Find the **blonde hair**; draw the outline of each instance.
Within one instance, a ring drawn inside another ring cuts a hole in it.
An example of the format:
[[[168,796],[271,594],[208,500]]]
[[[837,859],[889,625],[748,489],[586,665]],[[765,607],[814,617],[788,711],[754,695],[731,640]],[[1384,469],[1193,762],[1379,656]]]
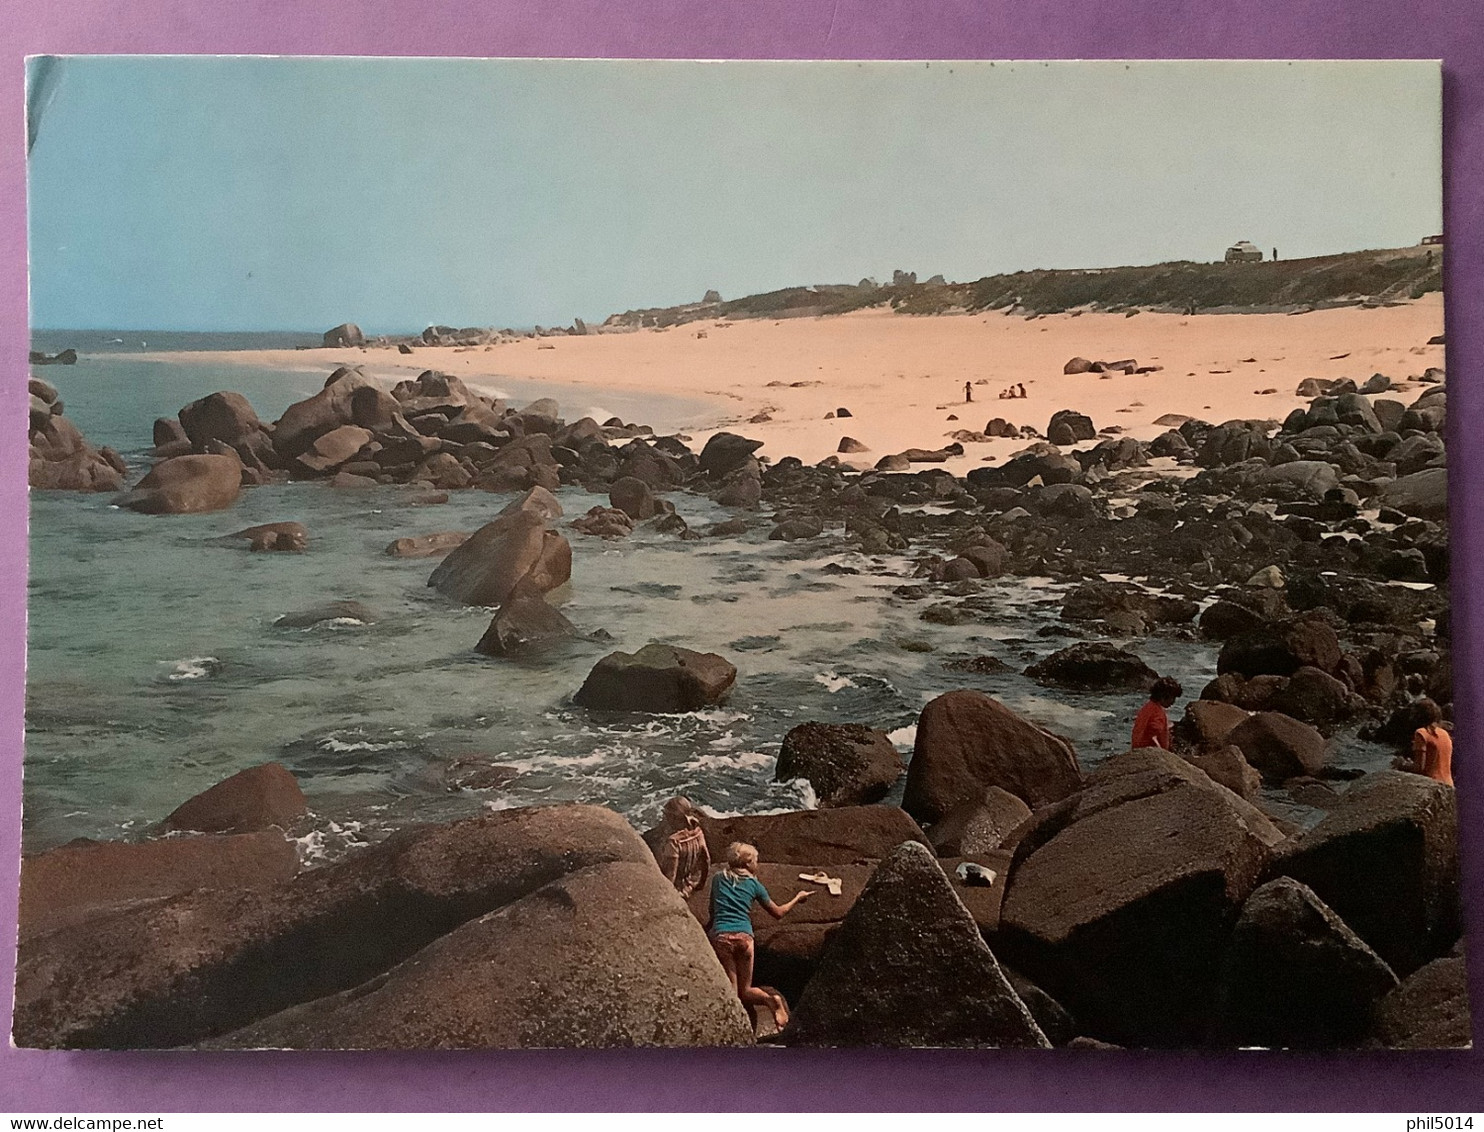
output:
[[[754,875],[758,861],[758,851],[753,845],[741,842],[734,842],[727,848],[727,873],[734,878]]]
[[[681,796],[675,796],[665,803],[662,812],[664,820],[670,827],[682,829],[699,824],[695,808],[688,798]]]

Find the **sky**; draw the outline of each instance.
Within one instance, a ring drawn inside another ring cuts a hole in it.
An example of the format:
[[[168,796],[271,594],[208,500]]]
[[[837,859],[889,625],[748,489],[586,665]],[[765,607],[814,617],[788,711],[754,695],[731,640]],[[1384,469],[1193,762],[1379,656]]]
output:
[[[1020,269],[1214,260],[1240,238],[1289,258],[1412,244],[1441,229],[1440,69],[1434,62],[755,63],[225,57],[72,57],[31,72],[34,141],[28,170],[33,327],[315,331],[353,320],[369,333],[414,332],[429,324],[525,327],[696,300],[713,287],[727,298],[799,284],[889,279],[894,268],[961,281]]]

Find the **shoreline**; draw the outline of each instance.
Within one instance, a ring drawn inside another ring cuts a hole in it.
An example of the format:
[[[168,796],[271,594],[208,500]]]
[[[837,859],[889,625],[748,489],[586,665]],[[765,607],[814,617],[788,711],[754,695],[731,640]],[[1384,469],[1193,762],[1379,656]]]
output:
[[[699,443],[720,430],[746,431],[773,461],[792,455],[810,464],[835,454],[842,436],[864,443],[861,466],[910,447],[941,448],[956,430],[979,431],[996,416],[1043,432],[1052,414],[1066,408],[1088,414],[1100,430],[1111,426],[1146,442],[1165,430],[1157,419],[1171,412],[1211,421],[1282,418],[1309,401],[1294,392],[1304,378],[1353,378],[1359,385],[1377,371],[1389,375],[1403,396],[1422,387],[1406,381],[1444,363],[1444,346],[1426,343],[1443,332],[1443,296],[1431,294],[1399,306],[1321,310],[1303,314],[1122,315],[1082,311],[1025,318],[997,314],[912,316],[874,310],[805,319],[718,321],[660,329],[518,340],[485,347],[419,347],[409,357],[390,347],[181,352],[129,355],[136,360],[234,365],[312,372],[360,364],[377,380],[394,381],[430,369],[447,372],[486,394],[516,383],[550,383],[617,396],[667,397],[710,406],[712,415],[681,419],[653,413],[644,423],[687,431]],[[957,474],[1020,449],[1022,439],[967,442],[965,455],[945,462]],[[1064,363],[1076,356],[1097,360],[1132,359],[1161,369],[1147,374],[1063,374]],[[1024,383],[1027,399],[999,400],[1000,389]],[[827,418],[841,407],[850,410],[849,420]],[[966,380],[975,399],[963,401]],[[562,406],[569,420],[583,414]]]

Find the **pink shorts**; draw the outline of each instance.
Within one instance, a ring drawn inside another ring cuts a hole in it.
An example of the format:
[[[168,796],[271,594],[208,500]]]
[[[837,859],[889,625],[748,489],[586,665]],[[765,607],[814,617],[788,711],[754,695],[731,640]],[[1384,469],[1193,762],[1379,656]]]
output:
[[[744,959],[753,959],[755,944],[753,934],[742,932],[711,933],[708,937],[715,952],[724,965],[729,965]]]

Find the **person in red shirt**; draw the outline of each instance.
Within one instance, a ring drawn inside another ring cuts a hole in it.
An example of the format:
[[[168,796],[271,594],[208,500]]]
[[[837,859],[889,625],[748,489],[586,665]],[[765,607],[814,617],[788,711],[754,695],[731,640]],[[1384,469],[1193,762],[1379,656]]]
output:
[[[1182,686],[1171,677],[1160,677],[1151,687],[1149,700],[1143,705],[1135,720],[1132,736],[1132,748],[1158,747],[1167,750],[1171,749],[1170,723],[1167,710],[1182,695]]]

